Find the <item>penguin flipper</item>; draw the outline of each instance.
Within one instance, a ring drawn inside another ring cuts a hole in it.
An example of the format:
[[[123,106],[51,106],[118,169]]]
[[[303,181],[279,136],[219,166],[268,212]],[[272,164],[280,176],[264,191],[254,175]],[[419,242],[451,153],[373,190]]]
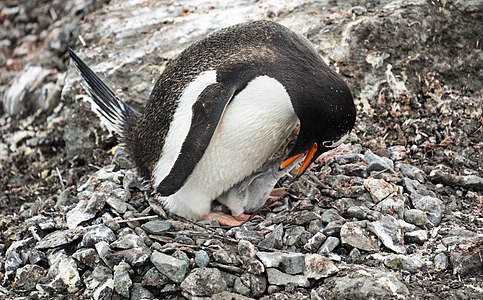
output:
[[[169,174],[163,179],[157,187],[157,191],[163,196],[168,196],[177,192],[184,184],[205,152],[228,104],[233,97],[237,89],[236,84],[226,84],[217,82],[206,87],[200,95],[192,108],[193,113],[191,123],[191,127],[181,149],[181,152]]]
[[[84,82],[83,85],[90,96],[91,108],[99,117],[101,121],[110,132],[114,132],[122,137],[129,124],[140,114],[130,107],[115,94],[110,87],[106,84],[80,59],[71,48],[68,48],[68,53],[82,78]]]

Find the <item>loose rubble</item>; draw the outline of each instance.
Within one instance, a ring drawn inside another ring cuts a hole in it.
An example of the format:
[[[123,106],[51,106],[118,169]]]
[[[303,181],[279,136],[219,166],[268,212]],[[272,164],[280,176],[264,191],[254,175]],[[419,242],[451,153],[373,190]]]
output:
[[[237,0],[228,7],[219,1],[201,2],[195,7],[183,0],[169,8],[159,1],[147,9],[135,1],[113,1],[102,8],[103,1],[51,1],[37,9],[28,1],[5,1],[0,4],[0,20],[6,29],[0,33],[0,91],[5,95],[0,110],[0,207],[0,259],[0,299],[162,299],[284,299],[480,299],[482,294],[483,246],[483,191],[481,80],[480,45],[475,46],[476,24],[483,12],[476,1],[447,1],[442,6],[424,1],[390,1],[354,6],[352,1],[328,7],[318,1],[258,1],[256,5]],[[359,120],[347,143],[322,155],[308,173],[295,181],[286,175],[278,184],[288,192],[275,205],[241,227],[225,228],[213,221],[191,222],[167,214],[157,200],[154,191],[132,171],[125,153],[87,113],[88,108],[76,100],[81,92],[76,74],[66,70],[66,47],[75,45],[130,104],[146,99],[154,80],[167,62],[186,45],[216,29],[247,19],[272,18],[306,35],[330,65],[350,83],[358,105]],[[118,26],[120,19],[133,22],[142,18],[144,29]],[[445,23],[450,17],[453,21],[451,29]]]

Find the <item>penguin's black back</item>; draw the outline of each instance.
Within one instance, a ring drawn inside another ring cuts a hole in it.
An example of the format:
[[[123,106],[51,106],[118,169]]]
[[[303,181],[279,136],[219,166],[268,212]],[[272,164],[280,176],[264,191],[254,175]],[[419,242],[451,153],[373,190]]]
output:
[[[170,62],[157,81],[154,87],[142,116],[134,120],[125,136],[126,144],[140,174],[149,179],[159,158],[179,99],[185,87],[204,71],[217,70],[217,82],[237,82],[238,92],[252,79],[258,76],[266,75],[276,79],[283,84],[291,98],[296,112],[299,105],[306,106],[320,105],[320,95],[324,96],[323,100],[327,109],[325,116],[316,110],[306,109],[307,118],[315,118],[340,119],[331,107],[338,106],[345,107],[353,106],[352,97],[348,88],[336,73],[327,66],[306,39],[302,38],[282,25],[269,21],[256,21],[237,25],[220,30],[193,44],[181,53],[177,58]],[[346,124],[339,125],[350,130],[355,122],[349,118]]]

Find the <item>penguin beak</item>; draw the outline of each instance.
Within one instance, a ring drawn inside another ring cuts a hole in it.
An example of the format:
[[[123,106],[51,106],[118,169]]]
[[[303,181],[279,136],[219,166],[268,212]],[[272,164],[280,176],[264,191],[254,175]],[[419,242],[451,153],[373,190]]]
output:
[[[313,161],[315,153],[317,152],[317,147],[318,149],[317,143],[314,143],[310,148],[308,151],[294,155],[294,156],[290,157],[281,163],[280,168],[284,169],[300,157],[300,156],[305,155],[305,157],[297,173],[296,178],[300,177],[303,174]]]

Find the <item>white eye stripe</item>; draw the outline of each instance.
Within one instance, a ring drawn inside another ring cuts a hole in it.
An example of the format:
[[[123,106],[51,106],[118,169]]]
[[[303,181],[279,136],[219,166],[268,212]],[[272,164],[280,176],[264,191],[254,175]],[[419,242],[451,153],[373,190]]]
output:
[[[325,141],[322,143],[324,147],[330,148],[334,148],[337,147],[343,143],[349,136],[349,132],[344,135],[337,141]]]

